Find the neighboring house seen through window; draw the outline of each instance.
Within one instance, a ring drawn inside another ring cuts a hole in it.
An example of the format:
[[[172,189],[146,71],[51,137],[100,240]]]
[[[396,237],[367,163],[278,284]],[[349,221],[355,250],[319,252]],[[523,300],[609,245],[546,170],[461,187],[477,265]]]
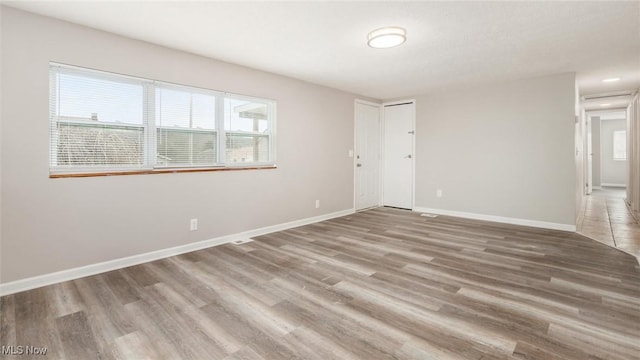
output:
[[[163,168],[195,168],[272,165],[274,161],[274,145],[275,101],[244,96],[73,67],[51,64],[50,69],[50,167],[51,173],[62,173],[143,170]]]

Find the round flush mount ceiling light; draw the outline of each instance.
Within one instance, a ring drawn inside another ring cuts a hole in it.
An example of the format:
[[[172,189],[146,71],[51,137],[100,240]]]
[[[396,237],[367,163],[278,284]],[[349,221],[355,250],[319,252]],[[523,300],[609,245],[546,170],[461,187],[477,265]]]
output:
[[[622,79],[619,77],[613,77],[615,78],[610,78],[604,79],[601,81],[606,83],[609,82],[614,82],[619,81]]]
[[[373,48],[389,48],[397,46],[405,42],[406,40],[406,30],[402,28],[398,27],[386,27],[378,29],[371,31],[368,35],[368,45]]]

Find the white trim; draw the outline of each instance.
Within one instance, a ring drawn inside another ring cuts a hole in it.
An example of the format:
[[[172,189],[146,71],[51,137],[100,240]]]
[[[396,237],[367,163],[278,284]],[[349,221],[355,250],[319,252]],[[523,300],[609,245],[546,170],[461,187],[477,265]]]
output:
[[[599,190],[603,189],[602,188],[601,186],[593,186],[592,184],[592,189]]]
[[[412,120],[413,135],[412,148],[412,167],[411,171],[412,183],[411,208],[415,208],[416,180],[416,137],[417,133],[416,126],[416,99],[403,99],[401,100],[395,100],[387,102],[383,102],[381,105],[381,142],[382,150],[380,158],[381,160],[381,166],[380,193],[381,197],[379,205],[384,206],[384,186],[383,182],[384,176],[384,157],[385,145],[383,140],[385,135],[384,131],[385,127],[384,110],[384,106],[403,104],[413,104]]]
[[[344,210],[308,218],[270,226],[192,243],[117,259],[65,270],[0,284],[0,296],[3,296],[40,287],[102,273],[181,254],[249,238],[323,221],[355,213],[354,209]]]
[[[400,100],[395,100],[381,103],[380,105],[382,106],[395,105],[400,104],[411,103],[415,104],[417,100],[413,99],[402,99]]]
[[[378,124],[379,132],[378,144],[379,148],[378,155],[378,197],[377,206],[381,206],[382,202],[382,175],[383,177],[382,168],[383,164],[382,157],[382,148],[383,124],[382,120],[383,114],[383,108],[381,104],[359,99],[355,99],[354,104],[354,135],[352,160],[353,172],[353,208],[356,209],[357,193],[357,148],[358,144],[357,142],[358,130],[357,126],[358,110],[357,104],[370,106],[378,108]],[[369,208],[356,210],[354,211],[361,211]]]
[[[376,107],[380,107],[382,105],[379,103],[377,103],[364,100],[359,99],[355,99],[355,103],[359,103],[361,104],[368,105]]]
[[[412,211],[419,212],[430,213],[457,217],[471,219],[489,221],[516,225],[520,225],[547,229],[567,231],[572,232],[576,232],[576,225],[556,223],[541,221],[515,218],[481,214],[455,211],[449,210],[425,208],[423,207],[414,207]]]
[[[621,187],[626,188],[626,184],[608,183],[601,183],[601,186],[604,187]]]

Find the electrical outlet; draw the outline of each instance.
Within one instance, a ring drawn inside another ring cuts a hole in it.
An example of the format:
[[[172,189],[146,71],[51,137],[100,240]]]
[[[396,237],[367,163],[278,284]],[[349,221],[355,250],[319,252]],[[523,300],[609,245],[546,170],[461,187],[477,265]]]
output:
[[[443,192],[442,189],[437,189],[436,194],[437,197],[440,198],[443,196]]]
[[[190,220],[190,231],[194,231],[198,230],[198,219],[196,218]]]
[[[319,208],[320,206],[320,200],[316,200],[315,203],[315,208]]]

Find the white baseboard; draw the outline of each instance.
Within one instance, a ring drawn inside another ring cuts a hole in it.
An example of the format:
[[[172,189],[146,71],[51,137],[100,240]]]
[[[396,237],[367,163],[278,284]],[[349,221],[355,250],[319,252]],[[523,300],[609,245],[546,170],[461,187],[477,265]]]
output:
[[[576,232],[576,225],[556,223],[532,220],[498,216],[473,213],[455,211],[449,210],[435,209],[420,207],[414,207],[413,211],[458,217],[470,219],[481,220],[518,225],[540,228],[573,232]]]
[[[7,295],[53,284],[76,279],[118,269],[198,250],[279,231],[310,224],[355,213],[354,208],[304,219],[293,221],[211,239],[174,247],[126,257],[80,267],[65,270],[0,284],[0,296]]]
[[[619,187],[626,188],[626,184],[607,183],[606,183],[601,183],[601,186],[604,187]]]

